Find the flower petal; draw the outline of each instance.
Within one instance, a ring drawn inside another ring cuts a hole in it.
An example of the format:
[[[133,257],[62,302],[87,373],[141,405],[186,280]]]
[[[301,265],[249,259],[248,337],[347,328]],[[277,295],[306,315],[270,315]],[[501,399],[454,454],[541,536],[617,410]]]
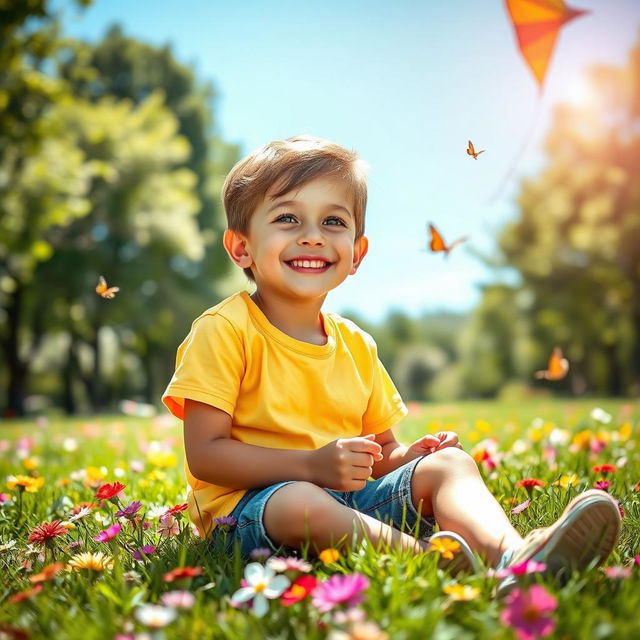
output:
[[[235,602],[245,602],[247,601],[256,595],[255,590],[250,587],[243,587],[238,590],[233,594],[231,599]]]
[[[264,581],[265,568],[262,564],[254,562],[255,563],[249,563],[245,568],[245,578],[248,583],[253,586],[257,585],[259,583]]]
[[[268,609],[268,602],[266,598],[261,594],[256,594],[253,605],[253,610],[254,614],[258,617],[262,617],[267,613]]]
[[[280,575],[273,578],[263,592],[266,598],[276,598],[280,596],[291,584],[289,578],[283,575]]]

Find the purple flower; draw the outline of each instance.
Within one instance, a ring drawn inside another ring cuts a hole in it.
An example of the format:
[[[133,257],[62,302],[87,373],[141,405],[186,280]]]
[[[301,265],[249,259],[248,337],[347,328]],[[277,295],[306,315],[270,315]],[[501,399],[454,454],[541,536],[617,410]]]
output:
[[[360,603],[364,599],[361,594],[369,585],[369,581],[364,575],[357,573],[346,575],[333,575],[327,580],[319,584],[314,590],[312,594],[313,604],[320,612],[325,612],[330,610],[337,605],[344,603],[349,608],[353,607]]]
[[[271,550],[266,547],[259,547],[253,549],[249,554],[251,559],[260,561],[269,558],[272,554]]]
[[[126,507],[116,512],[115,516],[119,518],[122,517],[128,518],[130,519],[134,517],[141,507],[142,505],[141,501],[133,501]]]
[[[237,524],[237,519],[232,516],[221,516],[223,517],[218,517],[214,519],[215,523],[220,526],[225,526],[232,527]]]
[[[156,546],[152,545],[145,545],[138,550],[133,551],[132,554],[133,558],[137,560],[143,560],[145,556],[152,554],[156,550]]]

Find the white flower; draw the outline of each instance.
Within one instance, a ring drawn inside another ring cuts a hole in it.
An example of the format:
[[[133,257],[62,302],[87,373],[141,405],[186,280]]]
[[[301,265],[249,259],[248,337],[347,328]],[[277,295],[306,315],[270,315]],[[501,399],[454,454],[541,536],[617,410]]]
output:
[[[164,627],[170,623],[176,618],[177,614],[176,610],[170,607],[166,607],[158,605],[148,604],[144,604],[137,608],[134,615],[135,615],[136,619],[146,626],[154,628],[160,628]]]
[[[121,478],[125,477],[126,473],[126,471],[120,467],[115,467],[113,472],[115,477],[120,478]]]
[[[62,443],[62,447],[64,451],[68,452],[72,452],[76,451],[78,447],[78,443],[76,439],[72,437],[66,437]]]
[[[261,617],[266,614],[268,607],[267,599],[274,599],[279,597],[290,585],[290,581],[286,576],[280,575],[276,576],[273,568],[257,563],[249,563],[245,568],[244,577],[249,586],[241,588],[234,593],[231,599],[235,603],[245,602],[253,598],[253,611],[256,616]]]
[[[68,521],[73,523],[74,522],[90,514],[92,510],[88,507],[84,506],[76,513],[72,515],[68,518]]]
[[[603,424],[607,424],[611,422],[612,416],[605,411],[601,407],[597,407],[592,410],[590,415],[592,419]]]
[[[0,546],[0,551],[4,551],[10,549],[15,546],[16,542],[15,540],[9,540],[8,542],[1,545]]]
[[[554,428],[551,432],[548,437],[549,444],[553,446],[560,446],[565,445],[569,442],[570,436],[570,432],[564,429]]]
[[[170,507],[163,505],[151,504],[153,505],[149,505],[146,515],[148,519],[152,519],[159,518],[165,515],[167,511]]]

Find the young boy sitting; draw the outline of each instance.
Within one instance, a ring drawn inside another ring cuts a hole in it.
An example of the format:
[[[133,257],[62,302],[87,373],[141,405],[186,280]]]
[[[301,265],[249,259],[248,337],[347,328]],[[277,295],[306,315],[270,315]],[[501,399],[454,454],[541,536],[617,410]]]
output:
[[[367,536],[373,543],[420,552],[429,550],[435,537],[448,538],[458,550],[456,570],[476,568],[473,550],[493,566],[506,566],[529,559],[545,562],[551,571],[603,561],[614,547],[621,523],[616,501],[600,490],[579,495],[554,525],[521,538],[484,483],[473,459],[461,449],[455,432],[425,435],[406,447],[396,441],[392,428],[408,411],[378,357],[375,341],[351,321],[321,309],[327,293],[355,273],[369,250],[364,228],[367,188],[363,163],[356,154],[330,142],[307,136],[269,143],[238,163],[229,174],[222,190],[228,223],[223,245],[230,257],[256,285],[255,293],[239,292],[201,314],[178,349],[176,371],[162,399],[172,413],[184,421],[189,513],[203,537],[216,532],[216,519],[231,515],[237,522],[229,540],[238,539],[244,554],[259,547],[299,549],[309,542],[311,551],[353,544]],[[432,535],[436,522],[441,531]]]

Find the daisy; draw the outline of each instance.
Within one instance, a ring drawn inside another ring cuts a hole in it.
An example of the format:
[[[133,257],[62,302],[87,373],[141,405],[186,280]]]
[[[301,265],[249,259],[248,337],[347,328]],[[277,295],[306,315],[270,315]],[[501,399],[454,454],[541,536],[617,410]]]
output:
[[[88,552],[83,552],[72,557],[69,561],[67,567],[70,569],[75,569],[77,570],[86,569],[97,572],[112,568],[113,566],[113,558],[101,552],[94,553]]]
[[[261,617],[267,613],[268,607],[268,599],[274,599],[280,597],[290,584],[290,580],[285,575],[276,575],[274,570],[270,567],[261,565],[260,563],[249,563],[245,568],[244,576],[247,586],[242,587],[234,593],[231,599],[234,604],[241,603],[253,599],[253,604],[252,608],[253,612],[256,616]]]
[[[57,520],[52,522],[44,522],[34,528],[29,535],[28,542],[36,544],[47,544],[57,536],[64,535],[68,533],[67,527],[62,524],[60,520]]]
[[[154,628],[161,628],[166,626],[176,619],[177,614],[176,610],[170,607],[150,604],[144,604],[136,609],[134,614],[137,620],[146,626]]]

